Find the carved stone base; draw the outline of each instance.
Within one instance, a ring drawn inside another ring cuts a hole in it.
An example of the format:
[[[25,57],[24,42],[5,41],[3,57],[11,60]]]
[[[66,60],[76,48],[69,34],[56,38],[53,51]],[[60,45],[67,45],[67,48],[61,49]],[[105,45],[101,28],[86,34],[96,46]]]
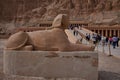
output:
[[[98,54],[95,52],[84,51],[64,52],[40,51],[5,51],[4,54],[4,73],[8,75],[17,75],[21,76],[36,77],[44,77],[45,79],[45,80],[53,79],[58,80],[80,80],[81,77],[84,80],[97,80],[98,78]],[[44,80],[44,79],[42,79],[40,80]],[[48,79],[46,79],[47,77]]]

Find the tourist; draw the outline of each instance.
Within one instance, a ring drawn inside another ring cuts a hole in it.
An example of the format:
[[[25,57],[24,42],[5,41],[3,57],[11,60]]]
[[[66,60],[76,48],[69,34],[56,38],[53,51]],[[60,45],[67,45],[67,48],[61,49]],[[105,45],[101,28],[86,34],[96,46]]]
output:
[[[106,41],[106,37],[102,36],[102,45],[104,46]]]
[[[99,34],[97,34],[97,41],[98,43],[101,42],[101,35]]]
[[[117,44],[118,38],[114,35],[112,38],[113,44],[113,48],[115,49]]]
[[[117,39],[117,44],[116,42],[117,46],[118,48],[119,46],[119,40],[120,40],[118,36]]]
[[[97,37],[96,34],[94,34],[93,32],[92,37],[93,44],[96,44]]]
[[[78,34],[78,29],[77,31],[78,27],[76,25],[73,30],[74,37],[75,36],[79,35]]]
[[[86,40],[90,41],[88,40],[90,40],[90,33],[88,34],[87,32],[86,34]]]
[[[106,37],[105,44],[106,46],[108,43],[108,37]]]
[[[110,38],[108,39],[109,41],[110,46],[112,43],[112,37],[108,37]]]
[[[71,24],[69,27],[70,30],[73,30],[73,26]]]

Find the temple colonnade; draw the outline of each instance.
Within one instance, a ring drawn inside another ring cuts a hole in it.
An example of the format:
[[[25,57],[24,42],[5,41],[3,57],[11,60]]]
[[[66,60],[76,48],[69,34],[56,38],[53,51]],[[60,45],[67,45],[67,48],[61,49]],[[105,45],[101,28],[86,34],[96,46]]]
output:
[[[92,26],[86,26],[88,27],[84,27],[94,32],[102,35],[102,36],[111,37],[114,35],[118,36],[119,38],[120,36],[120,26],[100,26],[96,27]]]

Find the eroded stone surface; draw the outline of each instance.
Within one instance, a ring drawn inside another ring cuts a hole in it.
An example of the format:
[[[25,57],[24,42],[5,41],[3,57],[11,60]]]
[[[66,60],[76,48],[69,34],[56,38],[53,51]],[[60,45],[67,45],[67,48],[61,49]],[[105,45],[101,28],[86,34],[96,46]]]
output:
[[[61,78],[82,78],[88,80],[97,80],[98,76],[98,56],[96,52],[86,52],[88,51],[82,52],[75,52],[77,51],[71,52],[57,52],[39,51],[6,51],[4,54],[4,72],[5,74],[14,75],[26,76],[41,77]],[[94,77],[93,75],[94,73]]]

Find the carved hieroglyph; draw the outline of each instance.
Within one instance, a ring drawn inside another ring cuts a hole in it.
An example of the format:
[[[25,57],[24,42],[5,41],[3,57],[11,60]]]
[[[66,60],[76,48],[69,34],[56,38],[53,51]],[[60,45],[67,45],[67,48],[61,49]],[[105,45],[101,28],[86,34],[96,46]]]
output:
[[[52,26],[53,28],[49,30],[45,30],[30,32],[19,32],[12,35],[8,40],[6,45],[6,49],[11,50],[34,50],[49,51],[93,51],[94,49],[94,47],[83,45],[85,44],[74,44],[69,42],[71,41],[69,41],[67,36],[64,30],[68,27],[69,22],[68,18],[69,19],[67,15],[63,14],[59,14],[54,20]]]

